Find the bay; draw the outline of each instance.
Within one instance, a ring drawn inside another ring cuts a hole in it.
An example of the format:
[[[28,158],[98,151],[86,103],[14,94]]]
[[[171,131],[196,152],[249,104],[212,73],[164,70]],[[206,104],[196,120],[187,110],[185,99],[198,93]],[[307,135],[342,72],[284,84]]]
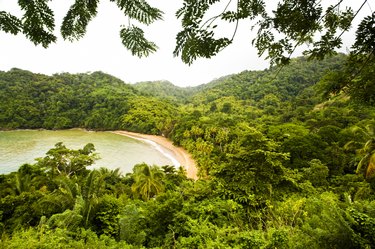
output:
[[[173,165],[171,158],[167,151],[161,151],[147,142],[107,132],[98,132],[79,130],[61,130],[57,131],[41,130],[17,130],[15,131],[0,131],[0,174],[10,173],[17,170],[23,163],[35,163],[35,158],[44,157],[46,152],[53,147],[56,143],[61,142],[70,149],[77,149],[81,148],[88,143],[93,143],[100,158],[91,168],[96,168],[105,167],[111,169],[120,168],[121,173],[126,173],[131,172],[134,165],[142,162],[152,165]]]

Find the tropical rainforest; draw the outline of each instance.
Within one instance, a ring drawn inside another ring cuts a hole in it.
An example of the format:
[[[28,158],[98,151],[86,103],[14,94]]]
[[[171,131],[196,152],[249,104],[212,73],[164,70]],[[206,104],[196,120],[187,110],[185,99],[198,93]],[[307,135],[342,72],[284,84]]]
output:
[[[62,73],[49,76],[16,69],[0,73],[0,126],[1,130],[24,129],[58,129],[81,128],[93,130],[114,130],[118,129],[165,136],[189,151],[197,162],[199,180],[187,179],[185,170],[167,165],[161,167],[144,164],[135,165],[132,172],[122,174],[117,170],[100,169],[90,170],[89,166],[96,160],[95,145],[89,144],[78,150],[68,148],[62,143],[57,144],[33,164],[20,165],[18,171],[0,176],[0,248],[286,248],[375,248],[375,112],[372,92],[365,92],[373,85],[370,76],[374,71],[373,64],[361,69],[368,77],[365,87],[350,88],[350,95],[336,78],[348,68],[347,56],[340,54],[320,61],[309,60],[305,57],[293,58],[288,66],[274,66],[262,71],[248,71],[223,77],[198,87],[180,88],[168,82],[146,82],[130,85],[102,72],[79,74]]]

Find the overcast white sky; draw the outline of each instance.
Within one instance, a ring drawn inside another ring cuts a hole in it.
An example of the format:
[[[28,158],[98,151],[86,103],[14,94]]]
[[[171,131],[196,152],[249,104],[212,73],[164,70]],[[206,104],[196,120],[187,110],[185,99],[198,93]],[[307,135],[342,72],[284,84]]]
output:
[[[103,0],[98,9],[98,14],[89,25],[85,37],[75,42],[64,41],[59,34],[59,28],[61,20],[73,1],[69,0],[51,1],[50,6],[55,12],[56,22],[58,41],[45,49],[41,46],[36,46],[21,35],[13,36],[0,31],[0,70],[5,71],[15,67],[49,75],[62,72],[79,73],[102,71],[117,77],[128,83],[133,83],[143,81],[167,80],[178,86],[193,86],[208,82],[219,77],[240,72],[246,70],[257,70],[267,68],[269,63],[258,57],[255,49],[251,47],[251,41],[255,35],[251,33],[249,24],[243,22],[240,26],[233,44],[211,59],[201,59],[196,61],[190,66],[186,65],[178,58],[173,57],[173,52],[175,45],[175,37],[180,28],[180,23],[175,16],[175,12],[181,5],[181,0],[152,0],[148,2],[165,12],[164,21],[160,21],[144,28],[146,37],[153,41],[159,46],[159,50],[147,58],[140,59],[131,55],[123,46],[119,37],[120,25],[127,24],[128,20],[117,7],[114,3]],[[0,10],[8,11],[17,16],[22,15],[15,0],[0,0]],[[229,26],[224,29],[225,34],[230,37],[235,27]]]

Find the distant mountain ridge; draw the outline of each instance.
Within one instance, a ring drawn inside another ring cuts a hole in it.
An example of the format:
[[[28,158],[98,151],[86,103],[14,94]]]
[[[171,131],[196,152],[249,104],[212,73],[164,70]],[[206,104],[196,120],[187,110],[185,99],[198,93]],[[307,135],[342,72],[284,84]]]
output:
[[[250,105],[261,110],[265,108],[271,113],[275,111],[275,106],[280,106],[281,102],[304,99],[304,103],[317,104],[322,100],[317,97],[315,90],[311,90],[326,72],[341,67],[345,56],[339,55],[320,61],[309,61],[303,57],[293,59],[290,65],[283,68],[272,68],[261,71],[246,71],[236,74],[225,76],[205,84],[194,87],[178,87],[167,81],[159,81],[141,82],[134,84],[127,84],[114,76],[101,72],[73,74],[67,73],[56,74],[49,76],[15,68],[5,72],[0,71],[0,129],[33,128],[62,129],[76,127],[95,129],[117,129],[121,128],[158,134],[163,130],[168,133],[172,128],[177,116],[173,114],[172,119],[164,120],[170,113],[177,113],[176,109],[186,110],[191,111],[190,106],[210,105],[212,110],[218,109],[229,111],[231,106],[236,106],[233,101],[247,101],[243,105]]]
[[[141,93],[148,96],[152,96],[177,102],[184,102],[195,93],[196,93],[198,89],[193,87],[179,87],[168,81],[148,81],[146,82],[139,82],[132,85],[133,87]]]

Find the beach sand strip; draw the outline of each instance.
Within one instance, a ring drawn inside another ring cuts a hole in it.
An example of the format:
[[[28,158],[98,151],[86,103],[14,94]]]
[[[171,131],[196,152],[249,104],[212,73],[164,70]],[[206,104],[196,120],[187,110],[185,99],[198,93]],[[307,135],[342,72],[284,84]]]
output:
[[[162,136],[150,135],[132,132],[117,130],[119,131],[113,131],[114,134],[122,135],[125,136],[137,139],[137,138],[144,139],[152,141],[165,148],[173,152],[175,159],[186,169],[187,173],[187,177],[191,178],[195,180],[197,179],[197,169],[196,164],[190,153],[185,150],[184,148],[175,146],[171,141],[166,138]]]

